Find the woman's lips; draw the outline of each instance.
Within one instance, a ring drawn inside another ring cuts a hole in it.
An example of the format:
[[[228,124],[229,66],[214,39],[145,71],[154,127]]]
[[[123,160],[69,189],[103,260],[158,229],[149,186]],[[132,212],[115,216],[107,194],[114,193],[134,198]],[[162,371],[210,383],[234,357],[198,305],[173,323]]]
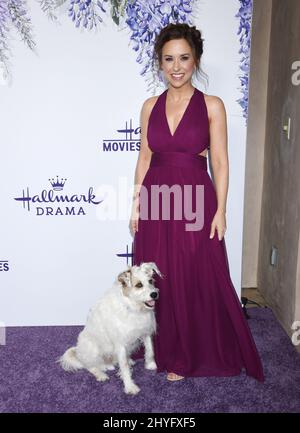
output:
[[[181,80],[183,78],[184,74],[171,74],[172,78],[176,80]]]

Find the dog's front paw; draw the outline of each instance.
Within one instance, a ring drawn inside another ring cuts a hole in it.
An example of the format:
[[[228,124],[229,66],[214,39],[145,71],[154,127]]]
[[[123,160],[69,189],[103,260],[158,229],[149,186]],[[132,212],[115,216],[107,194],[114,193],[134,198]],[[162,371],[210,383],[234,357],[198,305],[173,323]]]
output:
[[[96,370],[93,373],[93,374],[95,377],[97,381],[102,382],[103,382],[109,379],[109,377],[105,372],[98,370],[94,369]]]
[[[100,373],[102,374],[98,374],[96,378],[97,381],[102,382],[103,382],[109,379],[109,376],[105,373]]]
[[[140,390],[140,388],[134,383],[131,384],[126,386],[125,387],[125,392],[126,394],[130,394],[134,395],[138,393]]]
[[[106,364],[105,366],[105,370],[110,370],[108,371],[115,370],[115,366],[112,364]]]
[[[153,360],[154,361],[146,362],[145,364],[145,368],[150,370],[154,370],[157,369],[157,366],[155,361]]]
[[[93,374],[93,375],[96,379],[98,381],[102,382],[107,380],[108,378],[109,380],[109,376],[101,370],[98,368],[94,367],[88,370],[88,371]]]
[[[128,364],[131,366],[135,365],[136,361],[131,358],[128,359]]]

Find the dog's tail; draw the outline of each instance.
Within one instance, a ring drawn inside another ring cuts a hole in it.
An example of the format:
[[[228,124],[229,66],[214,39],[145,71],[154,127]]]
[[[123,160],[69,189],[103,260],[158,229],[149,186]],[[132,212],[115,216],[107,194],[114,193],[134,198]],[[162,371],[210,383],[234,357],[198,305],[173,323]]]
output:
[[[84,368],[80,361],[78,359],[76,355],[76,347],[70,347],[57,361],[61,366],[64,370],[69,371],[76,371],[76,370]]]

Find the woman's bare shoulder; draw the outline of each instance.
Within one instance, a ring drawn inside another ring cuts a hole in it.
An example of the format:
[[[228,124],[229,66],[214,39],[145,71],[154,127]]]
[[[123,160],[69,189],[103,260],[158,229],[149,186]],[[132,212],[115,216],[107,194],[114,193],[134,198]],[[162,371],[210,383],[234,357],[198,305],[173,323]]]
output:
[[[159,96],[159,95],[157,96],[153,96],[146,99],[143,104],[142,108],[147,111],[151,110],[155,104]]]
[[[152,110],[159,96],[154,96],[147,98],[144,102],[142,106],[141,113],[142,118],[146,120],[148,120]]]
[[[215,108],[219,107],[223,105],[224,106],[223,100],[218,96],[205,94],[203,93],[205,100],[205,101],[210,107]]]
[[[225,106],[223,100],[219,97],[218,96],[205,94],[203,93],[208,113],[210,119],[215,115],[226,112],[225,111]]]

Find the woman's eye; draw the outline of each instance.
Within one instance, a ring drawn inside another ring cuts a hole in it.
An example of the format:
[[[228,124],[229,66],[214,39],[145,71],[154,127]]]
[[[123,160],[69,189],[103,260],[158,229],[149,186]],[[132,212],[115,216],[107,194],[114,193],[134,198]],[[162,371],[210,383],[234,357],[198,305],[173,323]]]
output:
[[[182,60],[187,60],[190,58],[187,56],[185,56],[180,59]],[[166,58],[166,61],[171,61],[174,59],[170,58]]]

